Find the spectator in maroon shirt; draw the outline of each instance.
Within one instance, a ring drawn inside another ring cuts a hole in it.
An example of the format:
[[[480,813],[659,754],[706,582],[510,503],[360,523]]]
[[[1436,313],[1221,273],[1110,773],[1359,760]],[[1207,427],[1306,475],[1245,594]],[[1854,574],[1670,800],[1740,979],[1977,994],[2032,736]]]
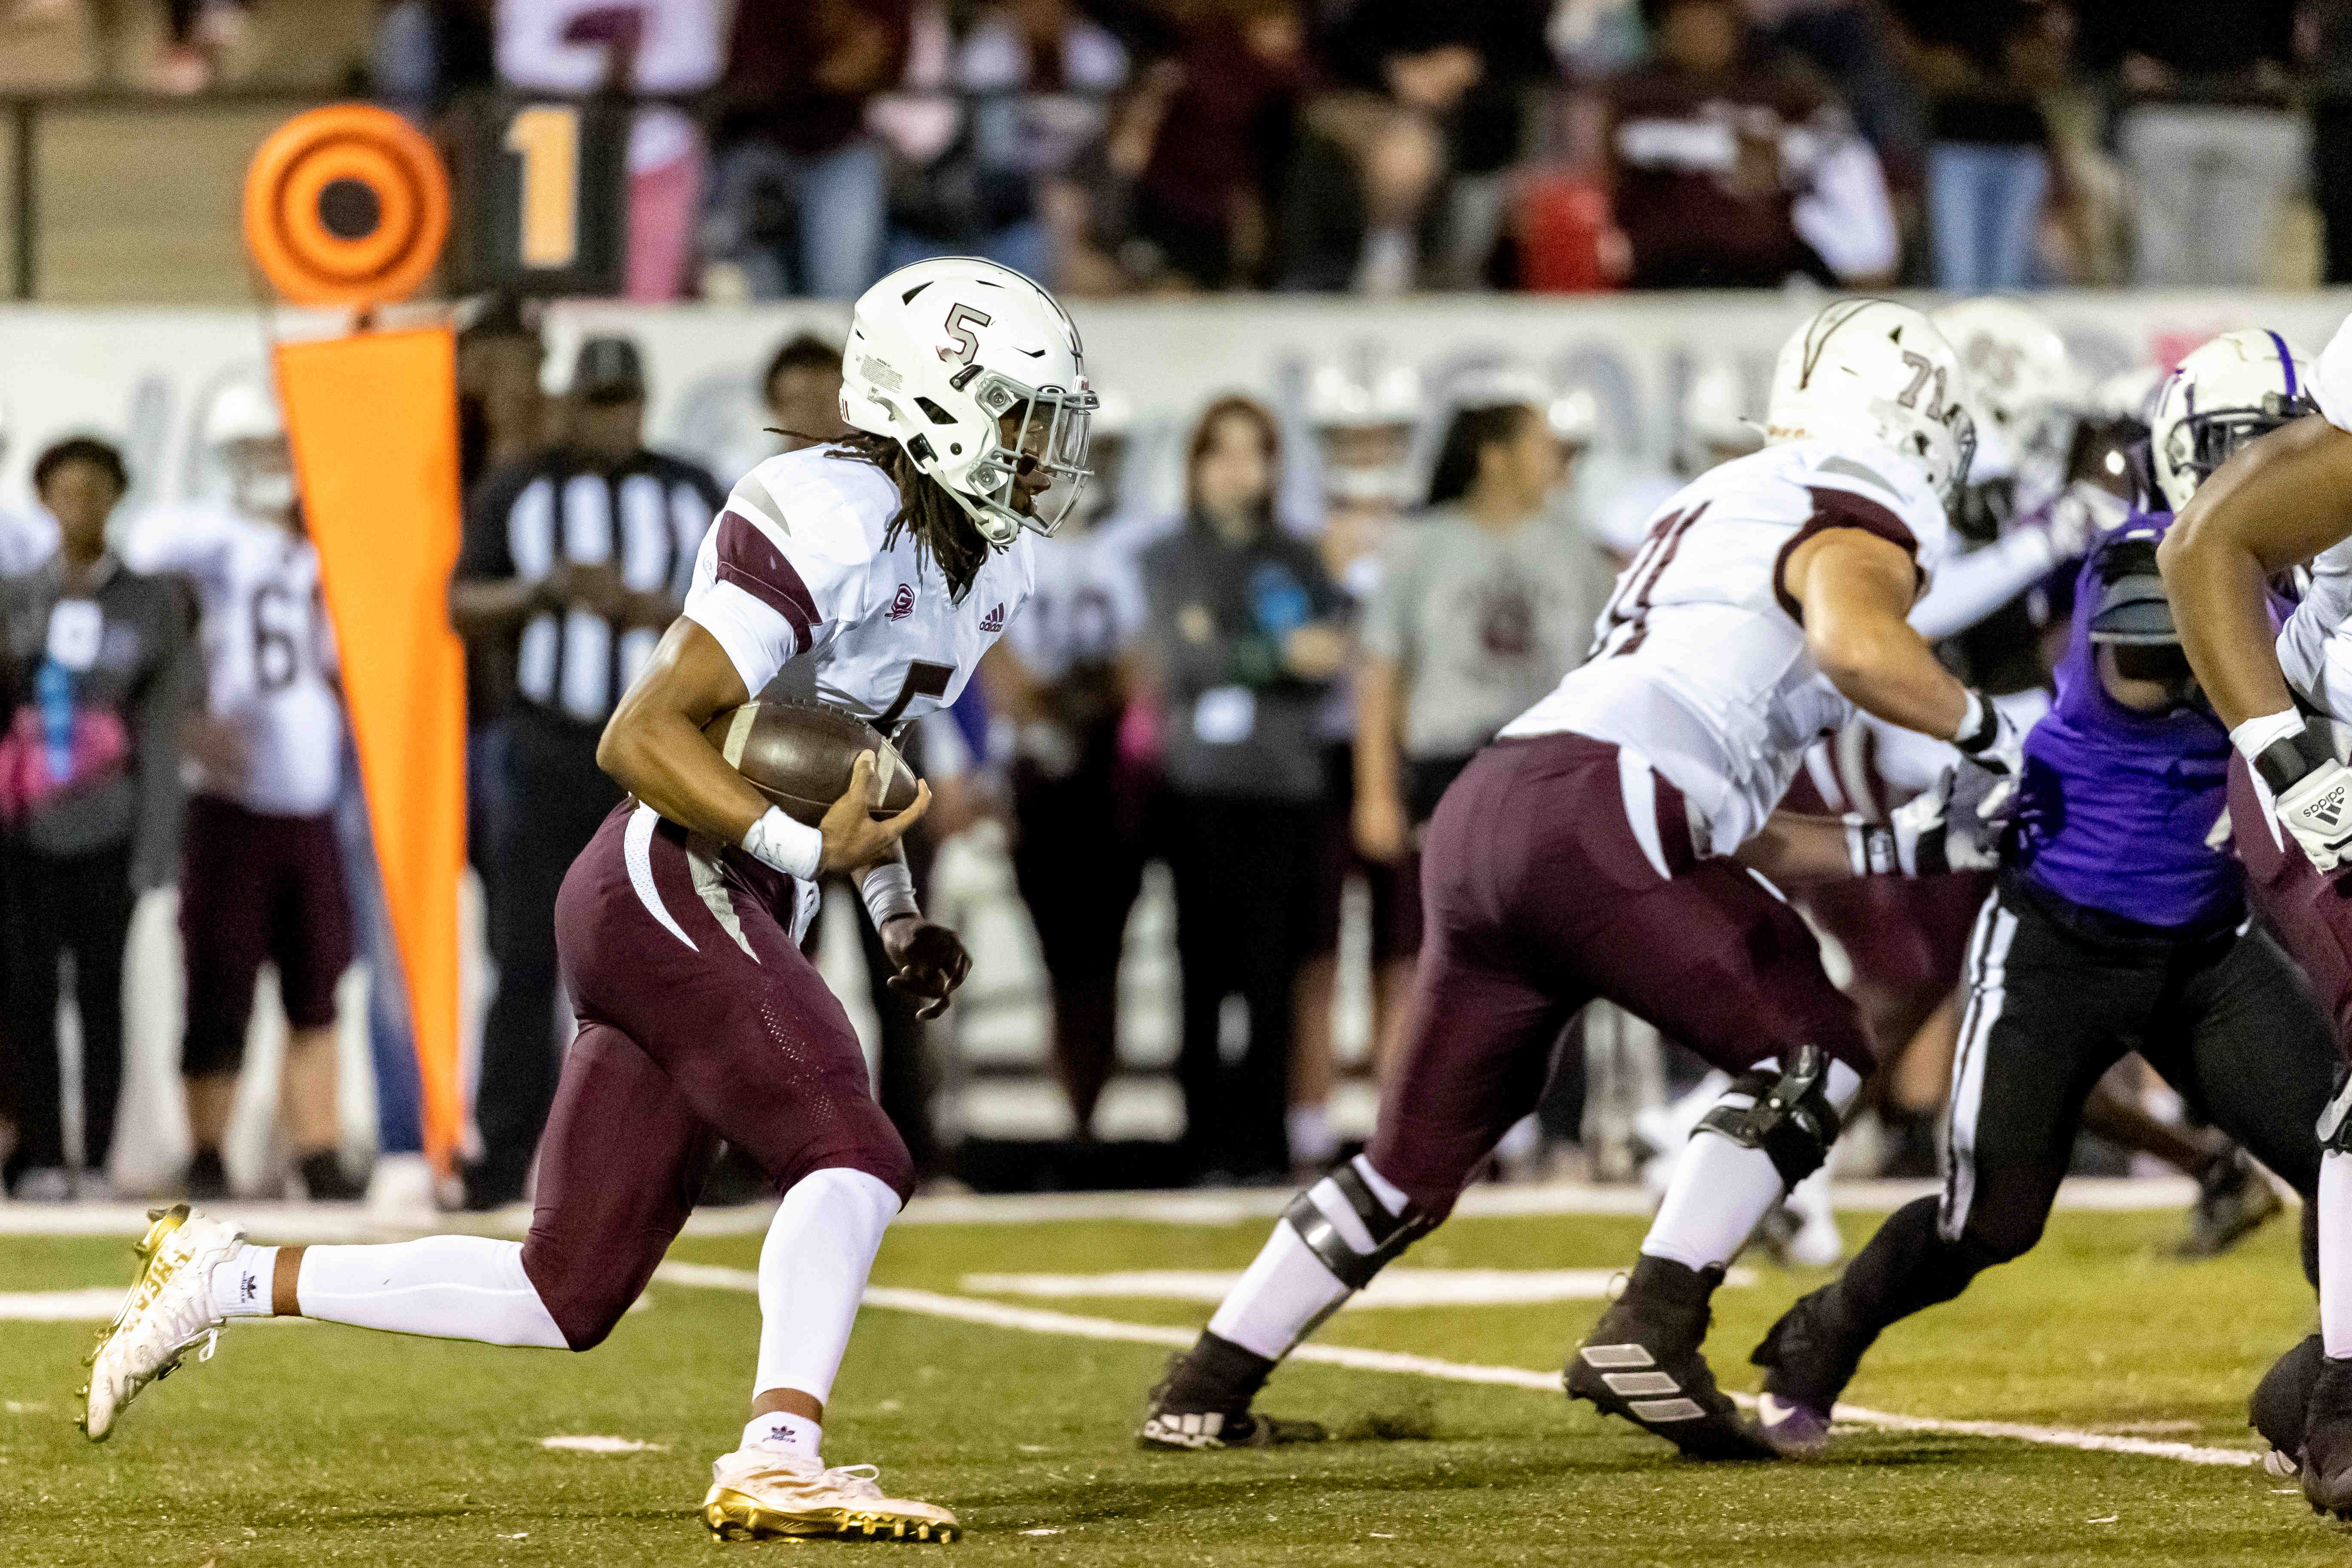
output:
[[[1150,153],[1134,191],[1136,233],[1156,251],[1160,267],[1172,280],[1204,289],[1250,286],[1264,281],[1271,196],[1288,157],[1298,104],[1309,80],[1303,22],[1292,0],[1241,0],[1231,19],[1207,23],[1192,32],[1174,64]]]
[[[738,6],[719,100],[717,170],[705,233],[709,258],[740,267],[751,293],[759,299],[793,293],[844,300],[856,297],[878,276],[884,225],[886,165],[883,152],[864,126],[866,104],[904,77],[911,36],[911,0],[749,0]]]
[[[1643,288],[1776,286],[1796,273],[1852,286],[1883,281],[1898,258],[1894,222],[1876,156],[1855,136],[1828,89],[1811,76],[1754,54],[1738,0],[1643,0],[1657,46],[1654,59],[1613,81],[1606,153],[1617,222],[1631,245],[1633,286]]]

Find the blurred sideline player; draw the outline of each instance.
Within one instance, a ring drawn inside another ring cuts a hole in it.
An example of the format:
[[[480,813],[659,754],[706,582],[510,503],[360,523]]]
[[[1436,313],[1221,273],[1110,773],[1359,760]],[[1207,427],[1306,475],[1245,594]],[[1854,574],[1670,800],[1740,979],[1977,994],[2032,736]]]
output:
[[[142,1280],[95,1354],[85,1419],[92,1438],[107,1436],[124,1402],[234,1317],[295,1314],[438,1337],[583,1351],[604,1340],[639,1293],[692,1207],[701,1171],[720,1137],[748,1150],[784,1194],[761,1252],[761,1331],[752,1416],[738,1449],[718,1459],[702,1517],[721,1536],[877,1535],[943,1541],[958,1529],[946,1509],[886,1496],[868,1467],[826,1468],[819,1454],[822,1416],[881,1234],[913,1187],[908,1152],[871,1096],[863,1053],[846,1016],[799,948],[824,870],[855,870],[906,987],[942,1006],[970,964],[955,933],[922,919],[896,843],[930,803],[927,788],[896,818],[871,820],[874,757],[858,757],[849,788],[815,829],[793,821],[726,763],[701,728],[797,665],[824,700],[885,727],[950,704],[1030,590],[1029,530],[1050,532],[1084,481],[1088,392],[1075,326],[1036,284],[994,264],[953,258],[887,276],[856,302],[845,362],[845,409],[858,436],[765,461],[738,484],[700,549],[686,608],[612,715],[598,758],[634,796],[616,807],[566,878],[556,921],[581,1019],[542,1145],[535,1222],[523,1244],[453,1235],[383,1247],[249,1247],[234,1226],[174,1208],[150,1231]]]
[[[1299,1195],[1200,1340],[1155,1390],[1140,1439],[1149,1446],[1203,1448],[1300,1436],[1249,1409],[1280,1357],[1445,1215],[1504,1131],[1536,1103],[1558,1033],[1579,1006],[1605,996],[1714,1063],[1742,1074],[1688,1143],[1626,1289],[1569,1362],[1568,1391],[1705,1456],[1769,1453],[1715,1384],[1701,1350],[1713,1291],[1766,1211],[1823,1162],[1874,1056],[1854,1005],[1827,981],[1814,940],[1794,911],[1732,855],[1764,828],[1811,738],[1858,707],[1958,744],[1989,790],[2012,783],[2021,756],[2014,727],[1941,667],[1905,617],[1948,550],[1948,508],[1965,481],[1974,440],[1963,368],[1924,315],[1886,300],[1831,304],[1790,336],[1775,369],[1765,450],[1712,470],[1668,501],[1612,598],[1594,655],[1483,752],[1446,793],[1423,848],[1425,927],[1408,1039],[1366,1152]]]
[[[2307,396],[2321,417],[2299,417],[2241,447],[2246,410],[2230,409],[2182,420],[2165,461],[2208,475],[2159,547],[2159,563],[2189,663],[2233,743],[2229,812],[2252,903],[2306,973],[2333,1019],[2339,1050],[2352,1052],[2352,900],[2344,897],[2342,868],[2352,845],[2352,772],[2344,765],[2344,724],[2352,718],[2352,329],[2338,328],[2305,384],[2291,385],[2258,416],[2265,426],[2300,412]],[[2318,1207],[2322,1356],[2304,1403],[2304,1431],[2286,1451],[2299,1462],[2303,1493],[2315,1509],[2352,1517],[2352,1093],[2339,1093],[2321,1120]],[[2308,564],[2310,584],[2280,629],[2270,588],[2272,576]]]
[[[2320,1152],[2310,1131],[2327,1102],[2334,1062],[2328,1023],[2278,944],[2249,923],[2242,867],[2229,851],[2225,795],[2231,744],[2189,674],[2155,564],[2168,514],[2137,514],[2096,546],[2082,569],[2054,708],[2026,737],[2024,772],[1998,889],[1985,903],[1969,946],[1967,1020],[1954,1071],[1944,1193],[1897,1209],[1836,1281],[1805,1297],[1782,1315],[1752,1358],[1767,1369],[1759,1429],[1783,1454],[1812,1455],[1828,1446],[1832,1409],[1870,1345],[1892,1323],[1961,1293],[1976,1275],[2034,1247],[2068,1164],[2085,1096],[2127,1051],[2136,1048],[2179,1090],[2314,1204]],[[2177,508],[2193,493],[2208,461],[2296,414],[2301,371],[2270,333],[2242,331],[2189,354],[2166,393],[2156,430],[2157,474],[2164,500]],[[2210,417],[2229,434],[2203,444],[2177,439],[2193,417]],[[2167,454],[2195,448],[2199,463],[2176,465]]]
[[[1315,919],[1309,952],[1299,969],[1289,1092],[1288,1133],[1293,1168],[1318,1173],[1339,1150],[1328,1111],[1338,1072],[1334,1030],[1343,908],[1349,881],[1360,878],[1367,895],[1370,942],[1371,1064],[1376,1073],[1392,1055],[1419,935],[1410,858],[1363,853],[1353,822],[1364,792],[1353,741],[1372,660],[1360,653],[1356,668],[1342,673],[1319,718],[1328,795],[1318,837]],[[1359,616],[1379,586],[1384,552],[1407,521],[1413,488],[1413,441],[1424,402],[1422,378],[1411,366],[1367,361],[1352,365],[1334,362],[1317,365],[1308,377],[1305,413],[1317,444],[1324,523],[1318,542],[1326,571]]]
[[[1051,1052],[1078,1140],[1093,1139],[1097,1105],[1118,1066],[1118,978],[1129,916],[1141,887],[1148,784],[1122,756],[1121,729],[1133,679],[1128,657],[1145,617],[1133,558],[1146,527],[1138,515],[1116,512],[1130,428],[1128,405],[1115,390],[1100,394],[1089,454],[1095,475],[1075,514],[1051,537],[1033,542],[1036,582],[1030,604],[982,663],[981,678],[994,711],[1013,727],[1011,769],[1014,880],[1034,924],[1051,991]]]
[[[356,1200],[366,1189],[342,1169],[339,1150],[336,985],[353,958],[353,934],[335,821],[344,727],[331,628],[320,595],[317,552],[304,533],[287,434],[275,400],[264,386],[242,380],[225,387],[207,412],[200,434],[228,476],[226,501],[153,511],[131,529],[123,554],[135,570],[182,574],[195,587],[205,673],[204,712],[190,717],[184,743],[195,764],[183,834],[180,916],[186,980],[183,1068],[193,1152],[184,1184],[192,1198],[228,1195],[221,1148],[235,1100],[260,965],[274,964],[289,1029],[280,1079],[281,1112],[301,1187],[311,1199]]]

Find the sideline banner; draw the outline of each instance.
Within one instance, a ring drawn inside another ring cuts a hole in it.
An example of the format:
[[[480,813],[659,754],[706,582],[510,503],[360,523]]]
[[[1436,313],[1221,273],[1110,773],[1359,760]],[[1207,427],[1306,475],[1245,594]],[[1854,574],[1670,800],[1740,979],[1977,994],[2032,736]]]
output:
[[[461,538],[454,341],[446,329],[361,335],[279,346],[274,356],[307,515],[339,644],[344,689],[370,808],[387,906],[406,977],[429,1156],[446,1172],[455,1156],[463,1114],[460,1094],[458,889],[465,859],[465,694],[463,647],[447,622],[446,590]]]

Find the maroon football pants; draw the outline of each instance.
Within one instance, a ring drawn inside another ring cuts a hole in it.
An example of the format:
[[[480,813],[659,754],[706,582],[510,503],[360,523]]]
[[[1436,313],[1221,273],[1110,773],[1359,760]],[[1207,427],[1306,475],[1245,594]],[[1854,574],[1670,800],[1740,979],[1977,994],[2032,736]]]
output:
[[[852,1024],[786,927],[799,885],[625,803],[610,816],[567,875],[556,910],[557,941],[583,1026],[567,1057],[541,1150],[535,1217],[522,1254],[525,1271],[573,1349],[598,1343],[639,1294],[698,1199],[700,1182],[719,1139],[746,1151],[782,1192],[819,1168],[861,1169],[908,1196],[915,1178],[905,1143],[872,1097],[866,1063]]]
[[[2269,921],[2282,946],[2304,971],[2334,1026],[2338,1051],[2352,1058],[2352,873],[2324,875],[2316,870],[2274,816],[2266,793],[2258,787],[2243,757],[2233,753],[2230,765],[2228,801],[2235,848],[2245,869],[2249,902]]]
[[[1574,1012],[1596,997],[1616,1003],[1728,1072],[1810,1043],[1866,1075],[1873,1062],[1855,1008],[1827,979],[1814,937],[1798,914],[1761,879],[1726,858],[1697,858],[1682,794],[1633,753],[1580,735],[1499,742],[1479,755],[1447,793],[1432,821],[1423,857],[1426,931],[1412,997],[1410,1030],[1367,1153],[1374,1169],[1407,1194],[1419,1213],[1441,1218],[1504,1131],[1538,1103],[1554,1042]]]

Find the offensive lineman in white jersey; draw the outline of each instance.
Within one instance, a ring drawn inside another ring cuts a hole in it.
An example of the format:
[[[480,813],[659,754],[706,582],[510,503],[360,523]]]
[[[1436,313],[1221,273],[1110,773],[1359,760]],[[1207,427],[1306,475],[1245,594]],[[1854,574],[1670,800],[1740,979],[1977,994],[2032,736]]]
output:
[[[2297,418],[2232,452],[2231,412],[2180,419],[2158,460],[2205,477],[2158,547],[2158,561],[2185,653],[2234,745],[2229,811],[2251,900],[2306,973],[2333,1018],[2339,1049],[2352,1058],[2352,907],[2342,868],[2352,856],[2352,772],[2344,765],[2345,725],[2352,723],[2352,321],[2347,321],[2323,353],[2307,390],[2321,416]],[[2322,1119],[2318,1209],[2322,1354],[2305,1404],[2298,1461],[2303,1492],[2314,1508],[2352,1519],[2352,1085],[2347,1085]],[[2275,637],[2270,575],[2308,563],[2311,584]],[[2270,416],[2289,415],[2306,390],[2289,384]]]
[[[353,934],[334,821],[343,726],[330,626],[320,598],[317,552],[302,531],[286,430],[273,397],[257,383],[236,382],[207,410],[201,436],[229,473],[232,491],[226,501],[152,511],[132,528],[121,552],[134,570],[187,577],[199,602],[206,710],[189,722],[187,742],[197,773],[184,826],[180,918],[187,985],[183,1067],[193,1146],[185,1189],[193,1199],[229,1195],[220,1149],[234,1102],[259,967],[274,962],[289,1032],[281,1073],[282,1112],[302,1187],[312,1199],[357,1200],[365,1187],[342,1169],[337,1149],[336,985],[353,957]]]
[[[887,726],[950,703],[1030,590],[1029,530],[1051,532],[1085,480],[1089,392],[1075,326],[1049,295],[1023,276],[988,262],[950,258],[896,271],[857,301],[845,355],[843,411],[856,436],[768,460],[740,483],[704,544],[685,608],[609,721],[598,758],[631,793],[573,865],[557,908],[558,940],[581,1017],[541,1150],[536,1220],[525,1243],[447,1236],[386,1247],[252,1247],[232,1226],[173,1209],[149,1233],[147,1269],[92,1365],[86,1429],[103,1438],[127,1400],[233,1316],[301,1315],[415,1334],[583,1351],[602,1341],[637,1296],[691,1208],[691,1191],[719,1138],[747,1152],[783,1195],[761,1254],[761,1330],[751,1415],[740,1448],[718,1459],[701,1517],[719,1535],[952,1539],[959,1526],[944,1508],[886,1496],[866,1467],[827,1468],[817,1455],[823,1412],[882,1232],[913,1186],[907,1148],[873,1100],[855,1030],[796,942],[822,872],[856,874],[904,988],[941,1004],[969,966],[955,933],[922,919],[897,846],[930,798],[880,824],[868,819],[874,759],[860,757],[849,789],[815,829],[789,819],[724,761],[702,727],[786,675],[829,701]]]
[[[1663,507],[1602,615],[1592,656],[1474,760],[1440,803],[1423,851],[1426,932],[1415,978],[1412,1026],[1366,1152],[1297,1197],[1244,1279],[1155,1393],[1139,1438],[1148,1447],[1202,1448],[1320,1436],[1253,1414],[1250,1401],[1281,1356],[1415,1238],[1441,1222],[1504,1131],[1535,1106],[1559,1028],[1591,999],[1610,999],[1738,1077],[1685,1150],[1626,1291],[1568,1364],[1567,1389],[1707,1458],[1769,1454],[1716,1384],[1701,1352],[1711,1293],[1766,1210],[1822,1163],[1873,1058],[1854,1007],[1824,975],[1814,940],[1794,910],[1731,857],[1765,827],[1809,743],[1860,707],[1909,729],[1954,741],[1987,773],[2016,772],[2020,738],[1990,705],[1944,670],[1904,618],[1948,547],[1947,504],[1965,479],[1974,437],[1958,359],[1923,315],[1893,302],[1854,300],[1828,306],[1790,339],[1775,370],[1766,449],[1704,474]],[[1835,826],[1779,824],[1775,850]]]

